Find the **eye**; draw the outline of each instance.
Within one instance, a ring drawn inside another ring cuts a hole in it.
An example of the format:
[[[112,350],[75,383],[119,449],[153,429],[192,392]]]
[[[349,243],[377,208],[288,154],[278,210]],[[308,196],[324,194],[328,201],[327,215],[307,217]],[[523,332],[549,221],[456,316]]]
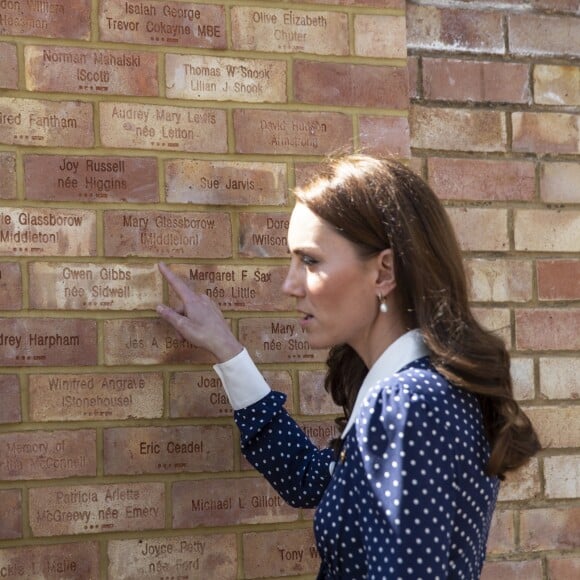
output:
[[[308,266],[310,266],[314,265],[318,263],[318,260],[315,259],[308,255],[302,253],[301,258],[302,263]]]

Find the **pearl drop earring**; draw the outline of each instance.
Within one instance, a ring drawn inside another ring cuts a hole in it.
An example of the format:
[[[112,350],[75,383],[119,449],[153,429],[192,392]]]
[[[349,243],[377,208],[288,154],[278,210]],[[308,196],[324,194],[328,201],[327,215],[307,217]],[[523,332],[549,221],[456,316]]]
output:
[[[380,303],[379,308],[380,312],[384,314],[388,312],[388,305],[385,298],[384,299],[382,295],[383,294],[379,295],[379,301]]]

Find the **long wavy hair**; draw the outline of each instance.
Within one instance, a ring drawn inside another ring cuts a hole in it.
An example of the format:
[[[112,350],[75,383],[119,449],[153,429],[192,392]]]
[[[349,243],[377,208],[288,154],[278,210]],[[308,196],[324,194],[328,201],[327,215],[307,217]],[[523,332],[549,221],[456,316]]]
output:
[[[524,465],[541,447],[531,422],[514,399],[510,368],[510,358],[505,345],[499,337],[483,328],[475,319],[469,306],[467,285],[461,253],[451,224],[443,206],[426,182],[401,163],[388,159],[378,159],[362,155],[351,155],[330,161],[328,167],[307,185],[294,191],[296,199],[331,225],[357,248],[361,257],[369,257],[391,247],[394,255],[396,289],[408,329],[418,328],[429,351],[432,365],[455,386],[475,394],[479,400],[491,452],[487,468],[488,474],[504,479],[505,473]],[[338,428],[343,429],[352,411],[357,394],[368,371],[363,361],[350,346],[343,344],[330,348],[325,386],[335,403],[343,408],[344,416],[337,419]]]

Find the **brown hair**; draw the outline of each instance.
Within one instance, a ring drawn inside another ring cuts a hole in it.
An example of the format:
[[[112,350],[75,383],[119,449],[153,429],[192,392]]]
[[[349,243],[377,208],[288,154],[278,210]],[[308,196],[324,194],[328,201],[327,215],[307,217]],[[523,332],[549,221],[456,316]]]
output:
[[[484,424],[491,448],[487,473],[504,478],[505,472],[520,467],[541,448],[532,424],[513,398],[509,355],[502,340],[479,325],[469,308],[467,286],[460,249],[446,211],[427,183],[402,164],[388,159],[381,160],[362,155],[351,155],[330,162],[328,168],[306,186],[295,191],[296,199],[334,227],[358,248],[361,256],[370,256],[388,248],[393,249],[398,295],[408,327],[420,329],[434,367],[454,385],[475,394],[480,401]],[[346,414],[336,421],[343,428],[352,410],[357,393],[368,370],[356,352],[347,345],[336,345],[330,349],[325,385],[336,404],[341,406]]]

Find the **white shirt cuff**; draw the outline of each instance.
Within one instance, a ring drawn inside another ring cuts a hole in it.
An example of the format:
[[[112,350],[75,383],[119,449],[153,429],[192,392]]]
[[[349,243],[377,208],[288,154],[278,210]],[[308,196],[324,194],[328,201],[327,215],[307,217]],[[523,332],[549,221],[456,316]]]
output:
[[[227,361],[214,365],[214,369],[223,383],[225,391],[234,410],[239,410],[249,406],[257,402],[270,393],[271,389],[254,363],[245,347],[240,353]]]

